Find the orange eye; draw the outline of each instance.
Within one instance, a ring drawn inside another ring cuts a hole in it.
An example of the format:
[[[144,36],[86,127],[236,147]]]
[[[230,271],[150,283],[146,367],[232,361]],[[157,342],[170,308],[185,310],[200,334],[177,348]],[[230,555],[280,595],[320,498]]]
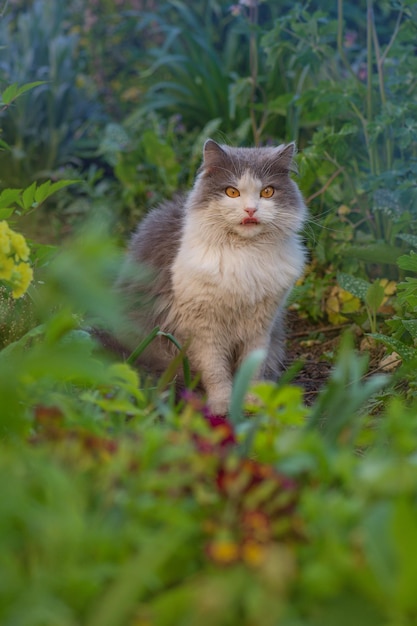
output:
[[[240,194],[239,190],[233,187],[230,186],[225,189],[225,192],[227,196],[232,198],[236,198],[240,196]]]
[[[275,189],[271,186],[267,186],[260,192],[260,196],[264,198],[270,198],[274,195]]]

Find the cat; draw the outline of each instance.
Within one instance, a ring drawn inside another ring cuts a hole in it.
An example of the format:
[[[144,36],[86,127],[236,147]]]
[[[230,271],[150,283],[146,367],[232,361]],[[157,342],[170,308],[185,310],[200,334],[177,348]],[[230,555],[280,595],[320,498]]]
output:
[[[255,349],[265,349],[266,356],[258,378],[276,380],[282,371],[284,356],[284,308],[288,293],[302,273],[305,262],[305,253],[299,233],[306,218],[307,210],[299,188],[289,175],[296,168],[293,162],[295,144],[255,148],[231,147],[208,139],[204,145],[202,163],[191,191],[150,211],[140,224],[130,243],[127,256],[129,267],[139,264],[150,271],[151,278],[144,282],[141,275],[136,281],[129,270],[119,281],[119,288],[130,303],[130,318],[137,330],[137,336],[125,336],[124,341],[132,346],[155,326],[174,335],[179,343],[186,345],[192,374],[200,374],[209,409],[213,414],[226,415],[228,411],[234,374],[244,359]],[[165,370],[175,353],[175,349],[164,337],[158,337],[143,353],[139,362],[157,375]]]

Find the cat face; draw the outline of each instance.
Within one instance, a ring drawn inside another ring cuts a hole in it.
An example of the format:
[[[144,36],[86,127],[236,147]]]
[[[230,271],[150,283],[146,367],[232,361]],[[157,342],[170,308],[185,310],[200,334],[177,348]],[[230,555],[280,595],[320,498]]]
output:
[[[278,217],[275,195],[278,190],[271,184],[266,184],[249,170],[246,170],[241,177],[232,177],[233,186],[228,186],[212,200],[208,207],[213,212],[220,212],[222,221],[241,237],[250,238],[258,235],[264,231],[273,229]]]
[[[234,148],[222,146],[209,139],[204,146],[204,160],[195,186],[192,193],[192,205],[196,210],[204,211],[204,221],[208,224],[216,224],[244,239],[250,239],[265,235],[277,236],[298,231],[302,225],[305,215],[305,206],[297,186],[289,177],[289,172],[293,169],[292,160],[295,148],[294,144],[272,148]]]

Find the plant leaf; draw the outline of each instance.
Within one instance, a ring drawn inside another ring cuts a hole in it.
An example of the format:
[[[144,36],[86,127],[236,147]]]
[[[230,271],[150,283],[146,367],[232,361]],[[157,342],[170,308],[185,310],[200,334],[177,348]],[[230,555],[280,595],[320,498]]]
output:
[[[34,195],[34,201],[39,204],[43,202],[53,194],[61,189],[80,181],[75,180],[62,180],[51,184],[51,181],[48,180],[37,188]]]
[[[325,437],[331,441],[336,441],[342,430],[349,426],[353,426],[358,417],[358,413],[368,399],[382,388],[388,382],[388,377],[384,375],[375,375],[366,380],[362,380],[367,368],[367,358],[356,354],[353,348],[353,341],[350,334],[345,334],[342,339],[337,360],[334,368],[326,385],[320,393],[318,398],[313,407],[307,428],[320,427]]]
[[[38,86],[45,84],[45,81],[37,81],[25,84],[19,87],[18,83],[14,83],[6,88],[2,94],[1,97],[0,105],[8,105],[10,104],[19,97],[28,91]]]
[[[402,324],[414,339],[417,339],[417,319],[412,319],[414,320],[402,320]]]
[[[395,264],[398,258],[402,253],[403,249],[381,242],[376,243],[363,246],[350,246],[343,250],[342,254],[347,257],[360,259],[367,262],[374,263]]]
[[[399,257],[397,261],[398,266],[402,269],[409,270],[417,273],[417,253],[411,251],[408,255],[404,255]]]
[[[337,276],[337,281],[340,287],[346,291],[352,294],[363,301],[366,301],[366,297],[371,284],[364,279],[358,278],[348,274],[340,272]]]
[[[10,210],[10,205],[18,203],[21,195],[21,189],[16,189],[8,188],[3,190],[0,194],[0,209],[5,209]]]
[[[378,310],[382,303],[385,295],[384,288],[378,281],[376,281],[370,285],[368,289],[366,294],[365,301],[369,308],[374,312]]]
[[[36,182],[32,182],[34,183],[25,189],[22,194],[22,208],[26,211],[30,209],[32,207],[34,200],[36,188]]]
[[[5,209],[0,209],[0,220],[8,219],[12,214],[13,214],[14,210],[13,208],[3,208]]]
[[[381,342],[389,348],[398,353],[404,361],[410,361],[417,360],[417,349],[409,346],[398,340],[392,337],[389,337],[380,333],[374,333],[369,336]]]
[[[255,350],[246,358],[240,367],[235,377],[231,396],[230,409],[230,418],[233,424],[238,424],[243,418],[243,407],[247,391],[253,378],[260,367],[266,356],[265,351],[263,350]]]

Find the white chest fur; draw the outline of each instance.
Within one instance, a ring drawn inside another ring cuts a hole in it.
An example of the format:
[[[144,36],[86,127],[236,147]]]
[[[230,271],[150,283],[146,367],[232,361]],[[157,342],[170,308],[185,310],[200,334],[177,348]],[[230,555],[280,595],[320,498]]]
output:
[[[301,272],[304,260],[304,255],[297,235],[283,243],[278,243],[249,240],[238,246],[226,241],[219,245],[214,241],[207,241],[199,233],[195,232],[184,238],[173,266],[172,274],[174,297],[177,302],[190,302],[213,297],[213,307],[220,300],[225,299],[237,305],[241,302],[252,304],[267,299],[277,302],[291,287]]]

